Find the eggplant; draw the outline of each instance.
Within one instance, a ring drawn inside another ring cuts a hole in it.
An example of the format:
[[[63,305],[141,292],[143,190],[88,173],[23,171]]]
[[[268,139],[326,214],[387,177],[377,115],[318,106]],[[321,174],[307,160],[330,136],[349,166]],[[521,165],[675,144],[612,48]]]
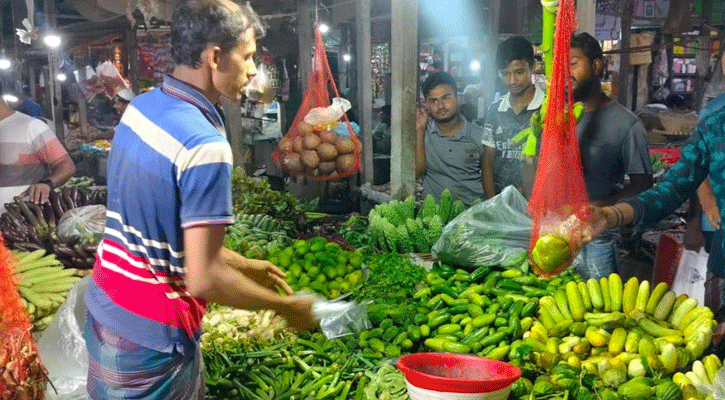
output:
[[[88,254],[96,254],[99,244],[97,243],[87,243],[82,245],[82,249]]]
[[[48,229],[48,224],[43,216],[43,212],[40,206],[34,203],[29,202],[25,202],[26,207],[34,213],[38,221],[37,228],[39,231],[45,233]]]
[[[43,215],[50,229],[53,230],[56,228],[56,219],[54,211],[52,206],[49,201],[45,203],[44,203],[40,206],[43,211]]]
[[[88,253],[85,252],[83,248],[80,244],[76,244],[72,247],[81,258],[85,258],[89,257]]]
[[[78,187],[74,186],[75,187],[71,187],[69,194],[72,201],[76,208],[82,206],[79,201],[78,194]]]
[[[26,251],[33,251],[37,250],[44,249],[44,247],[36,243],[30,242],[18,242],[13,245],[13,246],[18,249]]]
[[[74,268],[81,269],[90,269],[88,268],[86,260],[78,257],[73,257],[71,260],[72,263]],[[92,267],[93,266],[89,267],[92,268]]]
[[[68,259],[72,259],[73,257],[77,257],[79,256],[77,252],[75,250],[68,246],[64,244],[60,244],[53,247],[54,252],[56,255],[64,257]]]
[[[78,199],[77,204],[79,204],[79,206],[84,206],[89,205],[89,201],[88,194],[87,190],[79,187],[77,195]]]
[[[67,206],[66,211],[76,208],[76,206],[72,199],[70,195],[70,189],[66,187],[62,191],[62,198]]]
[[[59,194],[52,190],[49,197],[49,200],[53,209],[56,221],[59,221],[65,211],[63,208],[61,199]]]
[[[30,225],[35,227],[36,229],[40,228],[40,223],[36,215],[31,212],[27,205],[25,201],[20,198],[17,195],[14,199],[22,214],[27,220],[30,224]]]
[[[88,265],[90,265],[90,268],[92,268],[96,261],[96,258],[94,257],[87,257],[85,260]]]

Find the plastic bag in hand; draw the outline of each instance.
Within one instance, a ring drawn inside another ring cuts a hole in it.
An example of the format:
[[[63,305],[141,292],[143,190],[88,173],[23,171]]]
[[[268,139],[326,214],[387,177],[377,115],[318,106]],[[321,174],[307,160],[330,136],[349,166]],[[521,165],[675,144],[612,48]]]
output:
[[[320,328],[327,338],[331,339],[351,334],[365,330],[371,329],[372,327],[367,315],[367,311],[365,306],[358,303],[339,300],[335,300],[331,301],[318,296],[312,307],[313,314],[320,320]]]
[[[79,239],[83,243],[99,243],[105,227],[106,207],[102,205],[90,205],[72,209],[63,214],[59,222],[57,231],[59,238],[65,242],[69,242],[75,239]]]

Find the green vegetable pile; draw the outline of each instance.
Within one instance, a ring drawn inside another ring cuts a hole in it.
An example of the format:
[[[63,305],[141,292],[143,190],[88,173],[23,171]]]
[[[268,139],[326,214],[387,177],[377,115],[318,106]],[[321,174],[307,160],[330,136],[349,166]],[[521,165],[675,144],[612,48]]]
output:
[[[228,227],[225,239],[225,247],[242,255],[248,258],[257,259],[267,259],[271,253],[275,253],[290,244],[292,240],[287,233],[293,224],[288,221],[283,223],[267,215],[261,214],[241,214],[236,216],[234,225]]]
[[[314,200],[308,204],[304,204],[291,193],[272,190],[268,182],[264,179],[247,176],[243,168],[239,167],[232,170],[232,196],[235,214],[266,214],[276,219],[286,221],[292,221],[298,224],[305,220],[305,213],[313,211],[317,208],[318,201]]]
[[[362,268],[362,255],[356,252],[344,251],[336,242],[328,242],[324,237],[314,237],[308,241],[300,239],[296,240],[293,245],[270,254],[269,261],[278,266],[288,274],[287,281],[294,291],[303,290],[322,294],[328,298],[334,299],[357,288],[363,282],[364,278]]]
[[[370,212],[369,217],[370,232],[369,243],[380,251],[406,253],[429,253],[433,245],[441,235],[445,225],[465,210],[465,205],[459,200],[453,201],[449,190],[445,189],[442,193],[440,199],[440,204],[436,204],[435,199],[432,195],[427,195],[418,211],[415,198],[412,194],[402,202],[395,200],[388,203],[378,205]]]

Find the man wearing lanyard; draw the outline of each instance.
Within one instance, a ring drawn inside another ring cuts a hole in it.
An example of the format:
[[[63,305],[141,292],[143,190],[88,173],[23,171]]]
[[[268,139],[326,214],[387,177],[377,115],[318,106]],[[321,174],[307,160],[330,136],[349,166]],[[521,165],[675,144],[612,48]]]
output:
[[[88,391],[92,399],[203,399],[205,386],[199,345],[202,318],[208,302],[248,309],[271,309],[285,317],[291,327],[302,330],[313,328],[317,323],[311,312],[313,298],[278,295],[276,287],[292,293],[280,270],[268,262],[247,259],[222,247],[226,227],[233,222],[231,190],[231,147],[223,136],[223,122],[214,105],[223,96],[239,101],[244,88],[256,73],[254,61],[255,41],[263,32],[259,18],[249,6],[243,7],[228,0],[182,0],[175,9],[171,31],[172,51],[176,65],[173,75],[165,77],[163,86],[139,96],[130,103],[117,127],[108,167],[108,210],[104,235],[85,298],[88,310],[84,334],[89,354]]]

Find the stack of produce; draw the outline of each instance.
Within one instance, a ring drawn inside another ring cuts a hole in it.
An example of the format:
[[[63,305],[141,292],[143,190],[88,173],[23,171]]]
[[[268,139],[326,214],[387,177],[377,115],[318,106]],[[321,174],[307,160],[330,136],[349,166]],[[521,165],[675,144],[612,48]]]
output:
[[[281,221],[291,221],[297,224],[302,223],[305,219],[305,213],[313,211],[317,208],[317,199],[305,205],[295,196],[287,192],[280,192],[271,189],[270,185],[265,179],[248,177],[242,168],[238,167],[232,171],[232,196],[235,214],[265,214]]]
[[[331,179],[348,174],[355,168],[355,149],[360,150],[360,142],[349,137],[339,136],[332,130],[317,130],[313,125],[301,120],[297,125],[299,134],[293,138],[285,137],[278,142],[278,150],[283,154],[282,166],[285,171],[297,175],[328,177]]]
[[[54,254],[46,254],[45,250],[40,249],[32,252],[15,252],[14,255],[17,259],[14,270],[14,276],[18,283],[18,289],[27,312],[30,316],[34,331],[41,331],[45,329],[59,307],[65,300],[67,292],[81,279],[77,275],[78,271],[74,269],[64,269],[63,264],[59,262]]]
[[[602,386],[617,390],[626,398],[651,398],[633,396],[628,392],[637,393],[653,390],[655,382],[640,380],[646,377],[670,376],[699,358],[710,344],[716,322],[709,308],[697,306],[697,301],[686,296],[677,296],[662,282],[651,291],[649,281],[639,282],[635,276],[623,285],[619,275],[611,274],[608,278],[590,279],[586,284],[571,282],[551,296],[543,296],[539,302],[539,315],[521,344],[524,349],[532,351],[532,360],[545,371],[549,371],[561,361],[601,379]]]
[[[274,343],[294,336],[286,329],[287,325],[284,319],[269,310],[261,311],[249,311],[229,308],[224,306],[211,305],[203,319],[203,333],[201,339],[203,351],[231,351],[238,350],[240,345],[252,342]]]
[[[44,249],[55,254],[61,263],[70,268],[89,269],[93,267],[97,245],[94,238],[84,238],[64,243],[57,235],[57,225],[67,211],[80,207],[90,205],[106,205],[106,189],[92,190],[75,187],[66,187],[61,190],[51,192],[48,202],[40,205],[16,197],[13,202],[5,205],[7,212],[0,215],[0,231],[11,249],[16,249],[29,251]]]
[[[328,242],[324,237],[315,237],[308,241],[300,239],[295,241],[292,246],[271,254],[269,261],[287,273],[287,280],[294,291],[303,290],[322,294],[328,298],[333,299],[358,287],[365,279],[361,268],[362,262],[362,255],[358,253],[344,250],[336,242]]]
[[[721,369],[723,365],[720,359],[714,354],[710,354],[701,360],[697,360],[693,362],[691,370],[685,373],[677,372],[672,379],[681,389],[685,399],[705,399],[712,400],[713,386],[717,378],[716,373]],[[719,382],[720,387],[725,386]]]
[[[57,187],[55,191],[61,191],[66,188],[70,188],[74,187],[79,188],[87,188],[95,185],[95,180],[90,177],[84,176],[82,177],[72,177],[67,181],[63,184]]]
[[[287,246],[291,243],[292,239],[288,236],[287,231],[290,227],[291,223],[284,224],[268,215],[262,214],[241,214],[236,216],[234,225],[228,227],[225,239],[225,247],[238,253],[248,258],[257,259],[266,259],[272,254]]]
[[[16,261],[14,257],[5,246],[0,237],[0,280],[3,284],[4,290],[0,290],[0,398],[10,400],[43,400],[46,383],[46,373],[37,352],[37,346],[31,331],[31,324],[27,314],[21,303],[20,297],[16,289],[17,282],[14,274]]]
[[[440,204],[436,204],[435,199],[431,194],[424,199],[422,206],[418,209],[414,195],[409,196],[402,202],[395,200],[385,204],[378,205],[369,213],[370,237],[370,243],[378,249],[384,251],[406,253],[429,253],[433,245],[441,235],[445,225],[465,210],[465,205],[459,200],[453,201],[449,190],[445,188],[440,197]]]

